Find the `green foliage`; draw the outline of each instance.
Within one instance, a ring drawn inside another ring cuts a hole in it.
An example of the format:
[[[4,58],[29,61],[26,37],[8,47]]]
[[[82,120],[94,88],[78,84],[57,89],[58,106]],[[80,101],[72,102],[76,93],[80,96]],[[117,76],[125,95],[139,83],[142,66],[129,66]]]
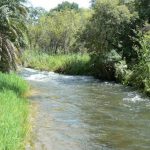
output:
[[[0,91],[3,90],[12,90],[16,93],[15,94],[20,96],[27,92],[29,89],[28,90],[28,85],[22,78],[17,76],[17,75],[13,73],[14,74],[10,73],[12,74],[6,74],[0,73]]]
[[[142,59],[139,55],[145,56],[147,52],[145,51],[139,54],[138,49],[143,51],[143,44],[139,41],[143,35],[141,28],[144,32],[143,23],[143,19],[141,17],[140,8],[144,12],[146,12],[142,14],[147,18],[147,11],[149,7],[148,1],[144,0],[137,1],[113,0],[94,0],[92,2],[94,13],[92,17],[86,27],[80,35],[79,40],[84,43],[84,45],[90,53],[92,58],[93,68],[93,72],[100,78],[109,79],[107,80],[112,80],[116,79],[123,82],[131,82],[127,80],[129,80],[132,73],[128,68],[132,69],[136,64],[140,64]],[[112,50],[114,50],[116,54],[115,56],[119,55],[121,59],[112,59]]]
[[[49,13],[38,16],[36,21],[29,24],[30,42],[30,49],[40,50],[41,54],[35,54],[35,52],[28,52],[24,56],[28,66],[40,69],[56,71],[63,73],[74,74],[84,74],[89,73],[102,79],[114,80],[140,88],[144,88],[146,92],[149,91],[149,73],[148,69],[149,63],[149,43],[146,36],[143,35],[149,30],[149,25],[144,25],[149,22],[150,11],[149,9],[150,4],[149,0],[91,0],[91,10],[87,10],[79,9],[78,6],[67,2],[64,2],[54,9],[49,12]],[[72,57],[74,55],[66,55],[50,56],[47,54],[70,54],[77,52],[83,53],[88,52],[90,56],[89,60],[84,62],[82,58]]]
[[[50,11],[58,11],[71,10],[77,10],[75,11],[79,10],[79,8],[78,4],[73,2],[74,3],[67,2],[69,1],[65,1],[60,4],[58,4],[58,6]]]
[[[148,0],[135,0],[135,5],[136,9],[138,12],[141,20],[146,21],[148,21],[150,24],[150,1]]]
[[[89,15],[88,16],[89,12],[87,11],[82,10],[79,12],[77,12],[73,10],[66,10],[64,11],[60,12],[56,12],[50,13],[49,15],[41,16],[43,17],[39,18],[38,23],[29,25],[30,41],[32,50],[33,49],[39,49],[43,51],[44,52],[51,54],[63,53],[67,53],[71,51],[73,46],[76,42],[76,33],[83,28]]]
[[[91,4],[92,9],[95,5],[96,3],[96,0],[91,0],[90,2]]]
[[[29,126],[28,117],[29,109],[29,105],[26,99],[22,98],[21,95],[28,91],[28,87],[25,81],[24,81],[16,75],[14,74],[4,74],[0,73],[0,121],[0,150],[23,150],[25,147],[25,140],[28,132]]]
[[[150,34],[146,34],[141,40],[141,48],[139,49],[137,49],[138,54],[140,61],[137,65],[134,66],[132,75],[129,81],[132,85],[140,89],[143,89],[146,93],[150,94]]]
[[[136,54],[132,49],[134,49],[132,47],[135,43],[137,38],[133,38],[136,40],[133,40],[132,36],[136,37],[136,32],[134,35],[134,30],[130,27],[135,24],[133,23],[136,19],[136,14],[131,14],[127,6],[119,4],[121,3],[117,0],[109,1],[111,0],[99,0],[95,1],[95,2],[94,9],[94,13],[92,17],[86,27],[81,34],[80,38],[79,38],[85,45],[85,46],[89,51],[91,55],[93,64],[93,70],[98,77],[101,78],[111,80],[115,80],[115,70],[116,72],[115,63],[116,65],[117,61],[120,61],[124,56],[126,60],[128,60]]]
[[[126,24],[131,21],[130,20],[131,16],[129,11],[127,7],[125,6],[118,6],[117,3],[113,3],[108,0],[104,1],[98,1],[94,8],[95,10],[95,12],[91,19],[89,25],[88,23],[87,27],[81,36],[81,41],[85,42],[85,47],[87,47],[88,48],[90,52],[94,53],[97,55],[107,55],[107,54],[110,50],[118,48],[120,45],[121,47],[121,41],[119,41],[119,38],[122,33],[125,32],[125,24]]]
[[[40,17],[47,14],[48,12],[44,9],[40,7],[34,7],[36,8],[30,7],[28,8],[29,12],[28,22],[31,23],[36,23]]]
[[[29,67],[42,70],[52,71],[60,73],[69,74],[81,75],[84,74],[89,74],[90,66],[90,58],[88,54],[77,54],[59,55],[50,55],[43,53],[35,51],[26,51],[23,56],[22,61],[23,61],[25,66],[28,67]]]
[[[107,54],[109,55],[91,55],[91,63],[92,69],[91,67],[94,76],[104,80],[116,80],[115,72],[116,72],[115,64],[119,61],[121,61],[121,56],[114,50],[111,51]]]
[[[25,6],[20,2],[25,2],[22,0],[14,0],[10,1],[2,0],[0,2],[0,70],[4,72],[9,72],[11,68],[12,69],[16,69],[16,58],[20,47],[24,47],[25,45],[24,37],[26,36],[25,33],[26,30],[25,21],[24,22],[27,12]]]
[[[127,65],[125,60],[120,60],[122,61],[118,61],[115,65],[115,76],[117,81],[122,83],[125,84],[129,85],[129,82],[130,76],[132,72],[129,70],[128,69]]]

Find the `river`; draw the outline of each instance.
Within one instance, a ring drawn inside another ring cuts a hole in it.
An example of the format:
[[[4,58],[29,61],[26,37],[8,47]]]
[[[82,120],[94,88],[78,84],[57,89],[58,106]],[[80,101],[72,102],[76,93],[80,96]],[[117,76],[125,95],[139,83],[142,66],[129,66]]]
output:
[[[36,115],[35,124],[33,128],[33,137],[27,149],[30,150],[34,149],[37,150],[150,150],[150,100],[132,89],[132,88],[123,86],[112,82],[102,82],[91,77],[81,76],[72,76],[62,75],[51,72],[42,72],[32,69],[26,68],[21,71],[21,75],[29,82],[33,89],[39,91],[31,97],[31,102],[38,104],[38,111]]]

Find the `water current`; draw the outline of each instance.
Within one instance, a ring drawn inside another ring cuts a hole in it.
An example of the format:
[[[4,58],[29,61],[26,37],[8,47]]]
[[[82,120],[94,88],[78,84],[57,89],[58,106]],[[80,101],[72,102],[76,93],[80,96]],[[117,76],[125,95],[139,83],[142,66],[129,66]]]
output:
[[[99,150],[150,150],[150,100],[131,88],[111,82],[102,82],[92,77],[82,76],[72,76],[62,75],[51,72],[43,72],[36,70],[26,68],[21,71],[21,75],[28,81],[32,88],[38,91],[30,97],[32,103],[37,104],[38,108],[33,129],[33,137],[30,143],[27,147],[28,150]]]

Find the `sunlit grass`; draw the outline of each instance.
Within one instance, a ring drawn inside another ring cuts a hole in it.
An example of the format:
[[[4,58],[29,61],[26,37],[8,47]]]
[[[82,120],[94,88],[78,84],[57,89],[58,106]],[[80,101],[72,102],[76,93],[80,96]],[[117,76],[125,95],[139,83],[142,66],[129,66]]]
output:
[[[29,87],[27,83],[20,77],[19,78],[16,74],[12,73],[10,74],[6,74],[0,73],[0,90],[4,89],[9,90],[13,90],[13,93],[14,91],[17,95],[22,96],[28,91]]]
[[[44,70],[57,72],[67,74],[81,75],[86,74],[86,76],[89,72],[90,68],[89,61],[90,63],[90,56],[87,54],[77,54],[59,55],[49,55],[44,53],[40,53],[35,51],[26,51],[23,56],[22,58],[23,62],[25,62],[26,67],[29,67],[41,70]]]
[[[28,101],[22,96],[28,91],[28,86],[26,82],[15,74],[4,74],[0,73],[0,150],[20,150],[24,149],[25,144],[25,140],[27,135],[29,124],[28,120],[29,110],[29,105]]]

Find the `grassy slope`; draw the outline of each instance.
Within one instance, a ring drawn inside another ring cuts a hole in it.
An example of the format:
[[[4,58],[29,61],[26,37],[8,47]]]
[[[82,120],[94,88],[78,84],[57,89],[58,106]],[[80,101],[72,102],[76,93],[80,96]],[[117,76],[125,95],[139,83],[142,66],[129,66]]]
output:
[[[23,56],[22,59],[24,63],[25,61],[25,66],[28,67],[37,69],[42,70],[52,71],[65,74],[81,75],[85,75],[89,74],[90,70],[89,64],[90,60],[90,58],[88,54],[84,54],[82,55],[78,54],[60,55],[53,55],[55,56],[44,54],[45,53],[40,53],[33,51],[26,51]]]
[[[29,106],[28,102],[23,96],[28,90],[28,86],[26,82],[15,74],[4,74],[0,73],[0,150],[20,150],[24,149],[25,140],[27,133],[29,125],[28,122]]]

